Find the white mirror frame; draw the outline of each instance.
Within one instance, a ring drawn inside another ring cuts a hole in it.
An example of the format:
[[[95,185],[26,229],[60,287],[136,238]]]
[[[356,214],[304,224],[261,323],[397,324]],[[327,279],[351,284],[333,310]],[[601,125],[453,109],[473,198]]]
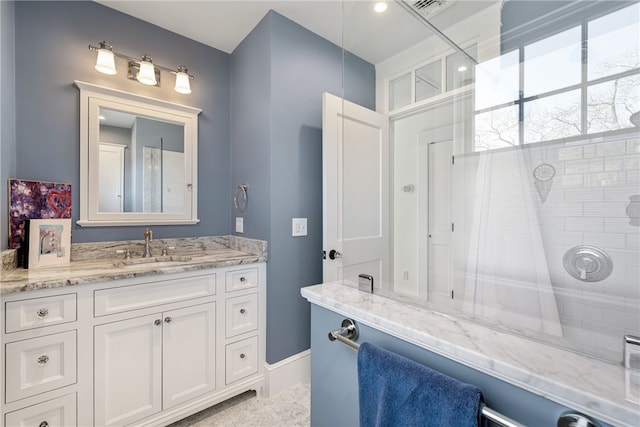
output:
[[[202,109],[182,105],[75,80],[76,85],[80,90],[80,218],[76,223],[82,227],[111,226],[158,225],[193,224],[198,223],[197,212],[197,168],[198,116]],[[98,212],[98,171],[99,111],[102,106],[181,125],[184,129],[185,179],[185,188],[184,212],[157,213],[151,212]]]

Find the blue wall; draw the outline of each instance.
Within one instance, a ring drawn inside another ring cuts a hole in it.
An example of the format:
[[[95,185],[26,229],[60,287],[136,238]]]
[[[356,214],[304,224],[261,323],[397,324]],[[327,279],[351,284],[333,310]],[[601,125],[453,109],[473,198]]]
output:
[[[8,195],[6,182],[9,177],[15,176],[16,154],[15,127],[15,94],[14,83],[15,71],[13,65],[15,60],[14,55],[14,2],[0,1],[0,198],[1,202],[0,217],[0,250],[6,249],[8,245],[8,210],[6,206]]]
[[[15,78],[16,155],[15,178],[70,182],[73,190],[73,216],[76,221],[79,215],[79,91],[72,83],[75,79],[201,108],[199,126],[198,205],[200,224],[186,226],[153,226],[156,238],[230,234],[230,228],[230,82],[229,77],[230,55],[93,2],[82,1],[64,2],[53,1],[35,2],[15,2],[15,69],[19,70]],[[117,59],[118,74],[114,76],[103,75],[94,69],[96,55],[87,48],[90,43],[94,45],[105,39],[119,52],[136,57],[148,52],[156,63],[171,67],[185,64],[196,78],[192,83],[193,94],[184,95],[174,92],[172,75],[163,71],[160,88],[146,86],[126,78],[126,60]],[[75,226],[72,238],[73,242],[104,241],[143,238],[143,227],[116,227],[84,228]],[[4,160],[5,139],[3,134],[2,144]],[[4,219],[1,227],[7,228]],[[1,242],[6,248],[6,238]]]
[[[311,311],[311,347],[312,351],[311,366],[311,425],[315,427],[357,427],[359,423],[358,407],[357,352],[337,341],[331,342],[327,339],[328,332],[339,328],[344,316],[312,304]],[[368,342],[409,358],[466,383],[474,384],[482,389],[487,406],[526,426],[555,426],[559,417],[566,412],[575,412],[568,408],[500,380],[364,325],[357,324],[359,333],[358,342]],[[609,426],[600,422],[601,427]]]
[[[269,249],[267,300],[267,363],[273,363],[309,348],[309,305],[300,297],[299,288],[322,282],[322,92],[329,92],[339,96],[343,95],[343,58],[342,49],[275,12],[270,12],[233,53],[231,62],[232,80],[232,184],[249,183],[249,207],[242,215],[232,209],[232,217],[244,216],[244,236],[269,240]],[[375,67],[351,54],[344,57],[344,79],[355,82],[346,87],[345,98],[371,109],[375,107]],[[308,237],[291,237],[291,220],[295,217],[308,218]]]

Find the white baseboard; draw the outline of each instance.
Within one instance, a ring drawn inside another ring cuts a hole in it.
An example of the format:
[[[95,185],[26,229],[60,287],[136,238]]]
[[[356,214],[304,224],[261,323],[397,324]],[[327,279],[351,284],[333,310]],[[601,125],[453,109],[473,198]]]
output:
[[[309,383],[310,379],[310,350],[306,350],[288,358],[271,365],[266,362],[264,366],[265,380],[265,386],[264,391],[265,397],[270,397],[275,395],[294,385],[302,383]]]

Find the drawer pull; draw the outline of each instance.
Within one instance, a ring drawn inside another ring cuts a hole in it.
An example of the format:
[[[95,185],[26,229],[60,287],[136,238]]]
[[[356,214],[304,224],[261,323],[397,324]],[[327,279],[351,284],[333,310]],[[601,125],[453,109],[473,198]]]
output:
[[[239,310],[241,311],[240,312],[241,314],[245,314],[246,312],[247,311],[243,308]]]
[[[42,308],[37,310],[37,316],[41,318],[42,318],[46,317],[49,313],[48,309],[46,308]]]
[[[40,365],[44,365],[48,363],[49,359],[50,358],[46,355],[41,355],[43,356],[38,357],[37,362]]]
[[[247,356],[243,353],[241,353],[240,356],[241,359],[243,359]]]
[[[39,425],[39,427],[48,427],[49,425],[47,421],[42,421]]]
[[[168,324],[169,323],[171,323],[172,319],[171,317],[166,317],[164,320],[164,322]]]
[[[161,319],[157,319],[154,321],[154,325],[157,326],[161,325],[162,321]]]
[[[239,279],[241,283],[244,283],[247,279],[243,276]]]

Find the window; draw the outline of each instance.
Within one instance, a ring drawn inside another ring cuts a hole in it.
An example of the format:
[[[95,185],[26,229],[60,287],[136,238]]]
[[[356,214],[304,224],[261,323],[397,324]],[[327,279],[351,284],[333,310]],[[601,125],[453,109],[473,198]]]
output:
[[[640,2],[603,16],[583,21],[580,25],[532,42],[478,65],[476,70],[475,115],[475,140],[474,149],[478,151],[539,142],[581,135],[619,130],[633,127],[629,117],[640,109]]]

